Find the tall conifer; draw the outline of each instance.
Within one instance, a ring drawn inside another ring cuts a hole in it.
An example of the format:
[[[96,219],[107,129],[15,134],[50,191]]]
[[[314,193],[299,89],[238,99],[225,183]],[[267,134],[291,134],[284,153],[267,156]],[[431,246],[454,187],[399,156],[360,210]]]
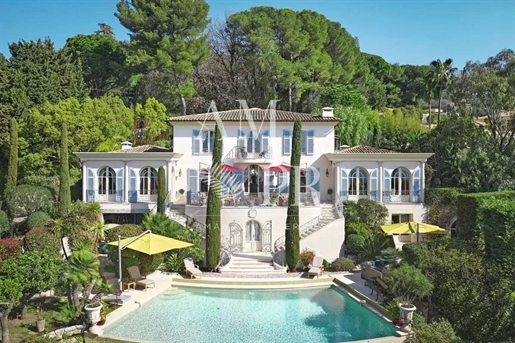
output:
[[[63,121],[61,132],[60,162],[60,175],[59,198],[59,215],[64,216],[70,211],[71,205],[71,196],[70,185],[69,166],[68,143],[67,123]]]
[[[7,200],[15,189],[17,184],[18,172],[18,127],[16,119],[12,118],[10,128],[10,140],[9,159],[7,175],[6,183],[4,191],[4,201],[8,201]]]
[[[206,224],[206,256],[207,268],[213,270],[218,266],[220,258],[221,242],[221,209],[222,205],[221,194],[222,187],[221,178],[221,166],[223,146],[222,136],[218,124],[215,128],[215,134],[213,154],[211,170],[210,183],[208,193]]]
[[[301,151],[302,125],[300,120],[296,120],[294,124],[292,142],[290,169],[289,193],[287,214],[285,238],[285,249],[286,263],[290,271],[294,271],[296,265],[300,259],[300,245],[299,222],[299,205],[300,183],[300,169]]]
[[[166,199],[167,192],[166,191],[166,180],[165,171],[163,167],[159,167],[158,172],[158,185],[157,206],[157,212],[160,213],[164,213],[164,207]]]

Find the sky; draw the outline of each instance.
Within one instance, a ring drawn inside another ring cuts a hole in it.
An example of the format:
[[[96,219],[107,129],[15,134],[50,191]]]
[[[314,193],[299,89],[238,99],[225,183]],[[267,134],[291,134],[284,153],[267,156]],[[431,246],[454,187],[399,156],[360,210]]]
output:
[[[214,20],[222,20],[226,15],[258,6],[272,6],[278,8],[289,8],[295,10],[309,9],[321,13],[331,20],[339,22],[352,35],[357,37],[362,51],[380,56],[390,63],[411,64],[427,64],[436,59],[453,58],[455,67],[462,68],[468,60],[483,61],[506,48],[515,49],[515,0],[392,0],[206,0],[210,6],[210,17]],[[63,46],[67,38],[80,34],[92,34],[101,22],[111,25],[119,40],[128,40],[127,32],[119,23],[115,16],[117,0],[0,0],[0,52],[9,57],[8,43],[22,39],[27,40],[50,37],[58,48]]]

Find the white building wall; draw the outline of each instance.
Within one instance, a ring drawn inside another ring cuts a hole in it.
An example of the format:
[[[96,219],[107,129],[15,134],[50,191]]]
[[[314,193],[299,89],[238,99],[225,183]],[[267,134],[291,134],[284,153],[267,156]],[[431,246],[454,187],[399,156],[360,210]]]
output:
[[[314,145],[314,151],[313,155],[301,155],[301,166],[314,167],[319,169],[320,173],[320,186],[321,200],[326,202],[327,189],[332,187],[332,172],[331,164],[323,154],[334,151],[334,123],[308,123],[304,123],[303,130],[315,130]],[[199,169],[199,166],[206,167],[212,164],[212,153],[193,155],[193,130],[214,130],[214,124],[208,124],[203,126],[198,123],[174,123],[174,152],[183,154],[183,156],[179,161],[177,168],[181,169],[181,174],[176,181],[176,189],[183,189],[187,192],[187,169]],[[272,149],[272,156],[269,166],[276,166],[284,163],[290,164],[291,155],[283,155],[283,130],[293,130],[293,123],[276,123],[275,127],[265,123],[260,128],[260,123],[256,123],[261,133],[268,129],[270,133],[269,145]],[[242,130],[246,135],[250,132],[251,128],[248,123],[242,123],[242,125],[236,122],[226,122],[222,133],[224,136],[223,157],[226,157],[238,144],[238,130]],[[330,174],[328,178],[326,175],[326,171]],[[242,169],[246,168],[243,164]]]
[[[343,217],[330,223],[321,229],[306,237],[300,240],[300,245],[301,251],[306,248],[315,251],[316,256],[321,256],[329,262],[331,262],[340,257],[343,250],[342,247],[344,243],[345,233],[345,221]]]

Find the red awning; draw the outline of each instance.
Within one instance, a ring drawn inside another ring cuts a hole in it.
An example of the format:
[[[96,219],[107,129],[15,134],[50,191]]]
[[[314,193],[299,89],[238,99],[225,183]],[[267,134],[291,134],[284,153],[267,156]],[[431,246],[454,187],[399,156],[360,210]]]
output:
[[[243,170],[231,165],[226,164],[222,164],[221,169],[224,172],[242,172]],[[210,167],[202,169],[208,172],[212,171]]]
[[[270,168],[266,169],[266,171],[271,172],[289,172],[291,168],[289,165],[282,164],[278,166],[271,166]]]

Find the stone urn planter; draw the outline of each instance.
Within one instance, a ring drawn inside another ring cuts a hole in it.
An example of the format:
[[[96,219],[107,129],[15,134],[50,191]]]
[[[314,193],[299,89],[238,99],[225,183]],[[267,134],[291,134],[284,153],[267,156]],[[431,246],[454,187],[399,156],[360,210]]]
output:
[[[412,304],[407,304],[399,303],[398,305],[400,312],[400,318],[403,324],[405,324],[411,322],[413,318],[413,314],[416,310],[416,306]]]
[[[87,313],[88,319],[91,325],[95,325],[101,320],[101,316],[100,313],[103,306],[102,304],[89,304],[84,307],[84,308]]]

